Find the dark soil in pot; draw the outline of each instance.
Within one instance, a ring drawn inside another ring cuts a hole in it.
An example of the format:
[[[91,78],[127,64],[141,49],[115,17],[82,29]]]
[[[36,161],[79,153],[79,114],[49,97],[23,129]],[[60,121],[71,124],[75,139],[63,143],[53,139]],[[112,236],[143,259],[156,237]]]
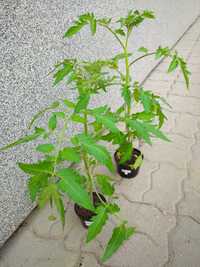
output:
[[[120,163],[120,158],[118,156],[118,152],[117,150],[114,154],[115,162],[116,160],[117,170],[118,172],[121,177],[126,178],[128,179],[133,178],[138,174],[140,167],[139,167],[135,169],[131,168],[130,164],[131,165],[133,165],[135,162],[138,156],[142,155],[142,159],[144,158],[140,150],[139,150],[135,148],[133,150],[131,159],[124,163]]]
[[[96,215],[95,213],[82,207],[77,204],[75,204],[74,207],[75,212],[81,221],[82,224],[84,228],[88,228],[92,222],[91,223],[91,218]],[[93,203],[96,208],[101,202],[99,199],[99,198],[95,192],[93,192]],[[101,194],[98,194],[101,196],[102,200],[106,202],[106,201],[105,197]]]

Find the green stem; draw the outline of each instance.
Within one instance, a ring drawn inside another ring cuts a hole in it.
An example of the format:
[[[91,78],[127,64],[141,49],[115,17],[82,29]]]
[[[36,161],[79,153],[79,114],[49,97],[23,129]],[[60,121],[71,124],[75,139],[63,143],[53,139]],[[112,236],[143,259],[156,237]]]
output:
[[[124,50],[125,47],[123,43],[116,33],[111,29],[108,25],[100,24],[101,26],[105,27],[108,31],[112,33],[119,43]]]
[[[91,195],[92,198],[93,185],[92,174],[91,176],[90,169],[88,159],[87,153],[84,150],[83,153],[83,159],[86,175],[87,173],[88,179],[89,184],[88,189]],[[84,113],[84,132],[87,136],[88,132],[88,116],[86,110]]]
[[[155,52],[150,52],[152,53],[148,53],[144,55],[139,57],[132,61],[129,65],[129,68],[131,66],[138,61],[144,58],[149,56],[154,55],[157,53]]]
[[[125,62],[126,75],[125,76],[125,83],[126,87],[128,87],[129,89],[130,83],[130,71],[129,67],[128,50],[128,45],[129,33],[127,33],[126,41],[125,44],[124,48]],[[126,104],[125,105],[125,117],[129,117],[130,115],[131,109],[130,105]],[[129,133],[129,128],[127,122],[126,124],[126,131],[128,135]],[[129,140],[129,137],[128,138]]]

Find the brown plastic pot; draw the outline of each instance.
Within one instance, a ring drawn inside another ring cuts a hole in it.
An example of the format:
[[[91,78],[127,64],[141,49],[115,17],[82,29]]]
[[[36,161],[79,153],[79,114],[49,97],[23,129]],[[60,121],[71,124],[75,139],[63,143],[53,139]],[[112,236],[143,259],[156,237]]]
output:
[[[75,204],[74,207],[75,212],[79,218],[84,228],[88,228],[91,225],[92,221],[91,222],[92,217],[96,215],[95,213],[82,207],[77,204]],[[95,192],[93,192],[93,201],[94,207],[97,207],[101,202],[99,198]],[[106,202],[106,201],[105,197],[101,194],[98,194],[101,196],[102,200]]]
[[[134,178],[139,172],[140,167],[139,167],[135,169],[131,168],[130,165],[134,164],[138,156],[142,155],[142,158],[144,158],[140,150],[134,148],[132,154],[131,159],[124,163],[120,163],[120,158],[118,156],[117,150],[114,154],[115,162],[116,160],[117,170],[118,172],[121,177],[129,179]]]

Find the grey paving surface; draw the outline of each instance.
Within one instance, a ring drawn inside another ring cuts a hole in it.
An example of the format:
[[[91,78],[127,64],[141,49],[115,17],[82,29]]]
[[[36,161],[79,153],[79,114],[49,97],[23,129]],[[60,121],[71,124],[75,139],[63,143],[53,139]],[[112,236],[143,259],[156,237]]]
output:
[[[117,16],[123,14],[130,8],[153,8],[158,16],[158,21],[147,24],[135,31],[133,39],[133,50],[144,44],[151,49],[160,44],[171,46],[194,20],[198,14],[200,9],[199,0],[185,1],[187,0],[175,1],[152,0],[146,1],[119,0],[115,1],[99,0],[95,1],[83,0],[68,1],[58,0],[36,0],[32,1],[28,0],[0,0],[0,59],[1,63],[0,70],[0,146],[22,136],[26,131],[28,123],[35,112],[49,103],[55,98],[66,93],[63,87],[56,89],[51,87],[52,79],[47,74],[52,68],[55,63],[64,57],[71,56],[86,57],[84,58],[108,57],[117,52],[118,48],[111,37],[100,30],[97,38],[91,38],[87,30],[84,31],[74,39],[67,42],[62,39],[63,33],[74,16],[86,11],[94,11],[100,16]],[[30,212],[33,207],[27,197],[26,186],[27,177],[18,170],[15,164],[16,161],[28,161],[38,157],[30,151],[34,147],[30,145],[25,145],[1,154],[0,171],[0,247]],[[155,64],[154,60],[146,63],[143,62],[135,68],[135,74],[141,81]],[[115,88],[103,97],[103,102],[109,102],[116,93]],[[197,100],[189,99],[190,103],[196,105],[195,114],[199,114]],[[188,39],[188,46],[179,48],[189,50],[194,36]],[[113,108],[119,105],[118,101],[114,101]],[[73,97],[73,93],[67,92],[67,96]],[[101,99],[95,99],[94,104],[99,103]],[[171,100],[180,101],[179,96]],[[157,79],[161,79],[162,74],[158,74]],[[198,93],[195,87],[193,94]]]
[[[3,248],[0,255],[0,267],[78,267],[82,266],[87,267],[200,267],[200,259],[200,175],[200,79],[200,21],[199,19],[177,46],[188,60],[192,74],[191,87],[189,92],[184,91],[184,83],[179,72],[165,80],[164,73],[168,62],[163,62],[146,82],[145,86],[161,93],[173,106],[173,110],[168,111],[168,121],[165,130],[173,142],[167,143],[156,141],[152,147],[143,145],[142,150],[145,156],[144,164],[139,175],[133,180],[120,180],[117,186],[119,201],[122,207],[121,212],[129,221],[133,225],[137,227],[137,233],[105,264],[100,263],[99,256],[102,252],[102,247],[110,233],[113,222],[111,221],[97,240],[88,245],[84,245],[85,231],[74,213],[72,204],[66,200],[66,217],[67,225],[63,233],[59,222],[48,222],[47,217],[50,212],[48,208],[34,211],[25,223]]]

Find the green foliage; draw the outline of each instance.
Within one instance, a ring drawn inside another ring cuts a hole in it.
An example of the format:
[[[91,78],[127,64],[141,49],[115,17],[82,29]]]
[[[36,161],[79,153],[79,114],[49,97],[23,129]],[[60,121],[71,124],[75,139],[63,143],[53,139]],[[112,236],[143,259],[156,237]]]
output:
[[[114,171],[114,169],[111,157],[109,153],[105,147],[96,143],[92,136],[83,134],[80,134],[75,136],[74,141],[79,143],[82,147],[88,154],[92,156],[99,162],[104,165],[112,172]]]
[[[72,72],[74,64],[75,63],[71,60],[64,60],[60,65],[59,63],[59,70],[57,70],[57,72],[53,75],[55,76],[53,76],[55,80],[54,81],[54,85],[57,85],[59,83]],[[61,64],[62,66],[62,68],[60,68]]]
[[[148,53],[148,49],[142,46],[142,48],[141,46],[138,50],[138,52],[141,52],[145,54]]]
[[[64,160],[71,161],[76,163],[80,163],[81,159],[80,155],[75,147],[66,147],[61,151],[60,152],[60,156],[62,160]]]
[[[95,211],[95,209],[88,194],[82,186],[76,181],[76,177],[74,177],[73,172],[70,172],[70,176],[67,169],[61,169],[57,174],[61,179],[58,184],[58,188],[67,194],[73,201],[86,209],[93,211]]]
[[[24,163],[18,163],[19,168],[26,173],[32,175],[39,175],[46,174],[51,175],[53,171],[54,167],[52,162],[43,160],[36,163],[30,163],[32,164]]]
[[[90,25],[90,29],[93,36],[96,32],[96,29],[97,21],[93,13],[86,13],[78,17],[78,20],[74,21],[73,26],[72,26],[69,28],[68,29],[64,35],[64,37],[66,37],[70,38],[79,32],[84,26],[89,24]]]
[[[48,124],[48,128],[52,131],[56,129],[57,125],[57,118],[56,114],[53,114],[50,118]]]
[[[42,145],[38,145],[36,148],[37,151],[44,153],[51,153],[55,148],[56,147],[52,144],[40,144]]]
[[[28,186],[30,197],[32,201],[35,201],[38,193],[40,193],[41,190],[48,185],[48,175],[46,174],[40,174],[38,175],[32,176],[28,181]]]
[[[37,139],[38,138],[44,136],[45,132],[46,131],[42,128],[37,128],[36,126],[35,131],[33,134],[27,135],[21,138],[16,141],[9,144],[1,148],[0,147],[0,152],[16,146],[22,144],[30,142]]]
[[[119,226],[114,228],[111,239],[109,241],[106,248],[104,253],[101,259],[102,261],[103,262],[104,262],[110,258],[120,247],[124,242],[125,241],[129,239],[135,232],[135,228],[131,227],[126,227],[124,223]]]
[[[97,212],[98,212],[97,215],[92,218],[92,223],[89,228],[88,231],[87,235],[86,242],[90,242],[92,240],[101,232],[103,227],[108,219],[108,215],[107,210],[105,206],[99,206]]]
[[[104,195],[111,196],[114,192],[114,187],[110,182],[110,177],[106,175],[99,175],[95,176],[97,177],[97,182],[99,186],[101,191]]]

